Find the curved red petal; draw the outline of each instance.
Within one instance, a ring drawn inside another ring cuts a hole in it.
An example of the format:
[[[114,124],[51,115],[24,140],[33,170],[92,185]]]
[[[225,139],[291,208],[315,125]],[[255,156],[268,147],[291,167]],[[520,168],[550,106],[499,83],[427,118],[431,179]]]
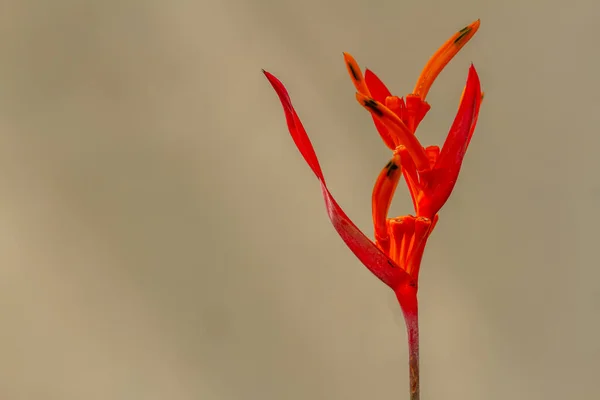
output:
[[[314,150],[310,141],[293,107],[287,91],[281,82],[270,73],[263,71],[265,75],[277,93],[284,109],[290,133],[297,147],[319,180],[326,206],[328,215],[334,227],[342,239],[359,260],[376,276],[387,285],[393,288],[405,280],[410,278],[407,273],[388,257],[351,221],[332,196],[327,187]]]

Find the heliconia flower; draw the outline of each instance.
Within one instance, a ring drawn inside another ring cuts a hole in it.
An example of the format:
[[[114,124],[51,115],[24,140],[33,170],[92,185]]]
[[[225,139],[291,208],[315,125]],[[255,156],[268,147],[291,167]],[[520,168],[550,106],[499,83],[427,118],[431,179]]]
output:
[[[398,219],[388,219],[387,215],[400,175],[404,176],[412,198],[417,220],[428,221],[430,228],[423,232],[423,237],[415,237],[416,242],[424,245],[426,238],[431,232],[437,220],[437,213],[448,199],[455,185],[466,150],[474,131],[481,102],[481,92],[479,80],[475,68],[471,66],[457,115],[441,151],[437,146],[423,147],[413,132],[402,120],[401,116],[413,122],[413,126],[418,125],[421,114],[404,112],[409,108],[400,108],[400,115],[373,98],[357,93],[357,100],[380,122],[387,128],[387,134],[397,143],[391,159],[380,174],[373,190],[372,209],[376,243],[386,253],[396,249],[389,244],[397,241],[398,234],[404,236],[405,222],[399,224]],[[402,264],[407,272],[417,277],[423,248],[420,244],[414,250],[413,258],[407,259],[406,264]],[[417,104],[418,98],[411,96],[407,97],[416,100],[407,104]],[[429,107],[418,106],[417,110],[425,110]],[[391,104],[390,95],[385,102]],[[399,257],[407,257],[403,254]]]
[[[455,185],[465,153],[474,131],[482,98],[480,83],[475,68],[471,65],[457,114],[442,149],[437,146],[423,147],[414,133],[430,108],[425,99],[434,81],[445,66],[479,29],[479,19],[455,34],[435,53],[426,65],[418,80],[413,93],[403,98],[392,95],[380,79],[371,70],[366,70],[364,76],[351,54],[343,53],[347,69],[357,91],[356,96],[359,103],[371,113],[377,130],[387,147],[393,151],[392,157],[378,176],[372,194],[372,214],[376,241],[370,240],[347,216],[330,193],[313,147],[293,106],[286,88],[274,75],[262,70],[278,95],[284,110],[289,131],[298,149],[319,181],[329,217],[334,227],[349,248],[369,270],[396,293],[406,321],[409,341],[411,400],[419,399],[418,346],[418,306],[417,301],[418,277],[422,257],[427,240],[438,220],[438,212],[446,202]],[[400,176],[404,176],[412,198],[416,215],[388,218],[388,213]]]

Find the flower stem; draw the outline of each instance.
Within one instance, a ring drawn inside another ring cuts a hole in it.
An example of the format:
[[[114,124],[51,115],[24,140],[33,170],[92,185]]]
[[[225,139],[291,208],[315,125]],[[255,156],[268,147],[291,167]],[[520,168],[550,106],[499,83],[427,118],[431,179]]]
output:
[[[410,400],[420,400],[419,358],[419,336],[418,313],[418,306],[416,289],[411,290],[395,292],[403,312],[407,330],[409,357],[409,376]]]
[[[419,336],[418,317],[418,313],[415,313],[410,321],[407,319],[408,344],[409,346],[409,363],[410,385],[410,400],[419,400],[420,396],[419,366]]]

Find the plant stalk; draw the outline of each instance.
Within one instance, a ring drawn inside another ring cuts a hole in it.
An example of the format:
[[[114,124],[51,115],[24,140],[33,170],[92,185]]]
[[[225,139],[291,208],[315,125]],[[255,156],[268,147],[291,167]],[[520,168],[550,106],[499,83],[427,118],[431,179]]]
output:
[[[409,368],[409,378],[410,400],[420,400],[420,394],[419,356],[419,337],[418,310],[417,293],[416,288],[410,288],[407,290],[397,291],[396,294],[404,315],[406,325],[408,340]]]

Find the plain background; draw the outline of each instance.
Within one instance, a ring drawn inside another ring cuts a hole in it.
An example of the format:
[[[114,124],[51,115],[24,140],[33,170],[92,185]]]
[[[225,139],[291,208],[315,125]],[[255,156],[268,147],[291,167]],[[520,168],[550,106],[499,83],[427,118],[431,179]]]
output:
[[[342,51],[353,53],[362,67],[374,69],[397,95],[409,93],[429,56],[454,32],[480,17],[482,29],[442,73],[428,97],[433,108],[418,131],[423,144],[441,144],[452,121],[471,61],[478,69],[486,95],[481,117],[458,183],[425,252],[420,283],[423,399],[600,399],[600,273],[596,227],[600,220],[600,161],[597,156],[600,97],[598,44],[600,7],[596,1],[362,1],[122,0],[118,1],[4,0],[0,15],[0,392],[1,400],[262,399],[408,399],[405,330],[394,295],[353,257],[328,222],[317,182],[293,145],[277,97],[260,71],[264,67],[284,81],[313,142],[334,195],[356,223],[371,235],[370,194],[375,177],[390,157],[367,113],[358,105],[342,59]],[[412,211],[404,188],[392,208],[396,216]]]

